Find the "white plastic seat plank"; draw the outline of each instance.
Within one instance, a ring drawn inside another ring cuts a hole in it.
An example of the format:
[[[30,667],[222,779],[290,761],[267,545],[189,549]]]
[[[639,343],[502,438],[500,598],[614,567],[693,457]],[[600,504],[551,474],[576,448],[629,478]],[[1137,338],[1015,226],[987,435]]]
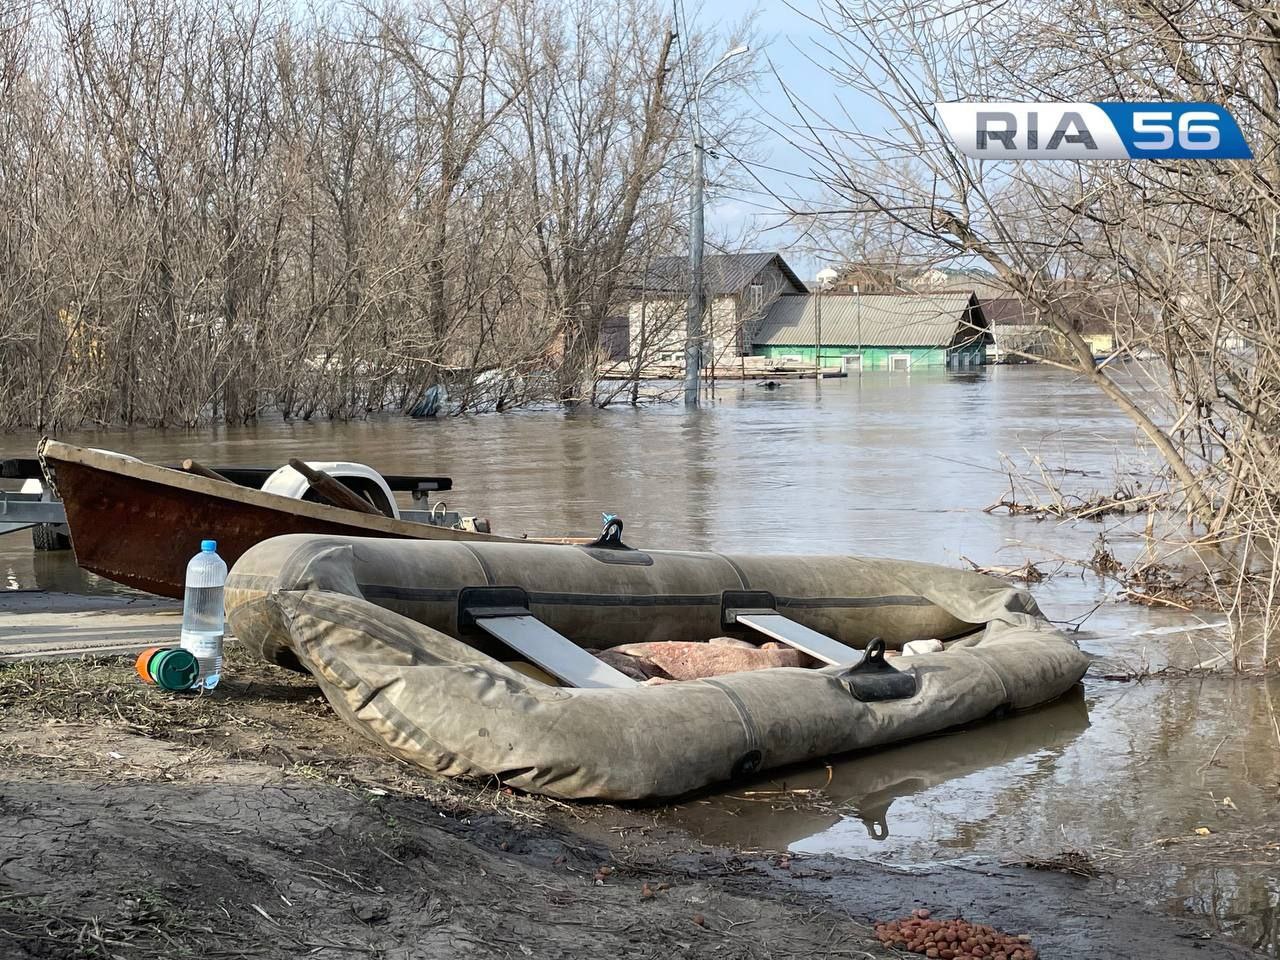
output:
[[[830,665],[853,665],[862,658],[862,652],[850,647],[777,613],[745,613],[737,615],[736,622],[780,642],[784,643]]]
[[[476,610],[474,614],[476,625],[511,648],[542,669],[570,686],[580,688],[624,688],[634,686],[636,682],[576,645],[531,615],[515,616],[508,615],[486,616]]]

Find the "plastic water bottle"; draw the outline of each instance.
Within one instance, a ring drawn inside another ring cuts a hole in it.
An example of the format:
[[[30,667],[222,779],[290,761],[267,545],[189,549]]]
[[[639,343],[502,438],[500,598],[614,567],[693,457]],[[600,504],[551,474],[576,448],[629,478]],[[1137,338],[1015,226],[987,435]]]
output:
[[[228,567],[216,552],[216,540],[202,540],[201,552],[193,557],[186,568],[181,646],[197,658],[199,672],[191,688],[211,690],[219,683],[222,668],[224,625],[224,590]]]

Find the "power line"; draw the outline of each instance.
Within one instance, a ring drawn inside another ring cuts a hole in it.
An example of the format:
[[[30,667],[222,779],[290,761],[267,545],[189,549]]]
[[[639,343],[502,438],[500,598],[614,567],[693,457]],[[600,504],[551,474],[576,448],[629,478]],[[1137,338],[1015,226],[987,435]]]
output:
[[[690,88],[688,80],[688,67],[686,62],[690,49],[688,42],[689,34],[687,15],[684,11],[684,5],[683,0],[672,0],[673,17],[675,24],[676,38],[681,48],[679,60],[681,82],[684,93],[684,101],[686,105],[691,104]]]

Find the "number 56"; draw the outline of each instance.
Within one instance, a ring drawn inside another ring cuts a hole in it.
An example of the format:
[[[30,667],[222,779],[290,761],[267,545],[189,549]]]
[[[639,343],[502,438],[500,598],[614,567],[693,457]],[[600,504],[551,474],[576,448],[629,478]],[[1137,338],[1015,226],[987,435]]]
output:
[[[1218,116],[1211,111],[1187,111],[1179,115],[1177,123],[1177,144],[1180,148],[1193,151],[1212,150],[1219,146],[1221,137],[1217,126]],[[1136,111],[1133,115],[1133,133],[1138,134],[1151,134],[1159,136],[1156,140],[1133,140],[1132,146],[1141,150],[1165,150],[1171,148],[1175,142],[1172,111]]]

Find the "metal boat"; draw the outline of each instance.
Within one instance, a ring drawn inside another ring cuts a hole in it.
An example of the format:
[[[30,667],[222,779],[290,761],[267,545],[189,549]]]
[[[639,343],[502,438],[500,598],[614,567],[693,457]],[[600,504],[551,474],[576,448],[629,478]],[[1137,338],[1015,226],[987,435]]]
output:
[[[308,488],[287,466],[277,471],[229,471],[225,481],[148,463],[121,454],[69,445],[45,438],[37,449],[40,462],[62,505],[77,563],[83,568],[114,581],[146,592],[177,598],[182,597],[185,566],[203,538],[216,538],[219,553],[230,565],[255,544],[278,535],[294,533],[330,534],[398,539],[483,541],[508,539],[481,532],[488,524],[478,522],[466,530],[439,522],[442,514],[415,513],[420,519],[407,519],[411,512],[398,510],[391,489],[449,489],[448,478],[384,477],[358,464],[367,474],[336,477],[383,513],[364,513],[306,499]],[[262,490],[241,483],[261,481],[262,473],[269,474]],[[287,492],[272,492],[272,485]]]

